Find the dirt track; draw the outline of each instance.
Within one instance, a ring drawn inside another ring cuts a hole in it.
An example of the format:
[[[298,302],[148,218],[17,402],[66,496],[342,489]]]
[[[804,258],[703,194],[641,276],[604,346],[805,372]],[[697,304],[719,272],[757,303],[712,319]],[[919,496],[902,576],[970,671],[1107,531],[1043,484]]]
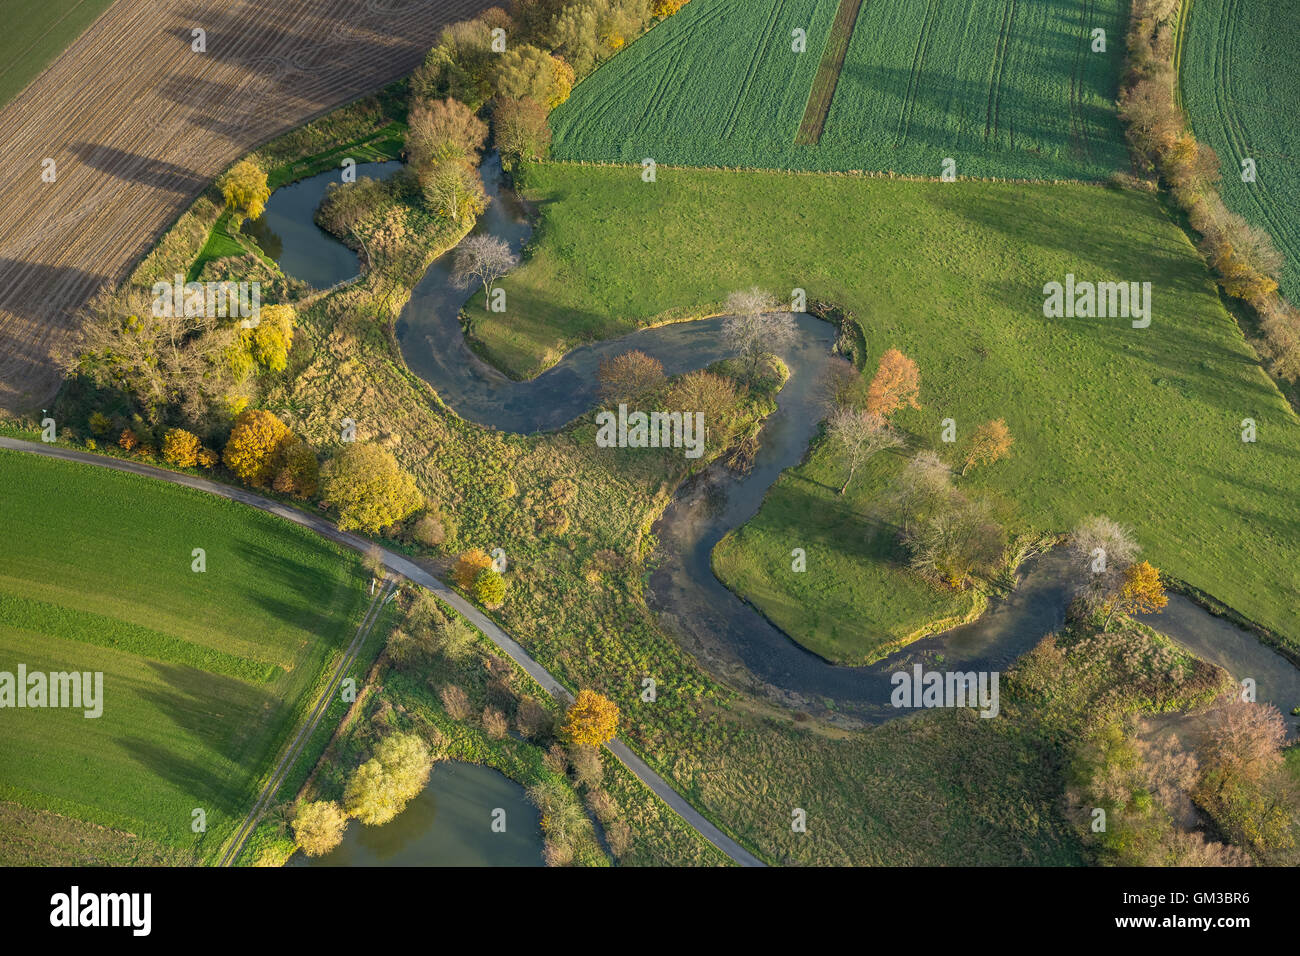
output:
[[[80,307],[103,285],[119,282],[205,186],[238,156],[311,117],[374,90],[417,66],[443,26],[492,5],[490,0],[119,0],[0,114],[0,407],[27,411],[52,397],[60,382],[49,351],[70,329]],[[207,53],[191,51],[191,29],[206,30]],[[57,182],[42,182],[42,162],[48,156],[57,163]]]

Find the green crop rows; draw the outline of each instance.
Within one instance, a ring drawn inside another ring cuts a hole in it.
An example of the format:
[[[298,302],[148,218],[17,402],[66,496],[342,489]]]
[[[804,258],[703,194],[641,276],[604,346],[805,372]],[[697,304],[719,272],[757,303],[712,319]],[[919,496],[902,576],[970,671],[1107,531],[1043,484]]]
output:
[[[68,835],[76,832],[76,820],[111,827],[185,854],[194,862],[209,859],[251,806],[262,777],[316,690],[330,661],[352,636],[368,602],[356,558],[279,519],[237,504],[141,477],[0,451],[0,522],[6,530],[0,546],[0,672],[103,672],[102,716],[87,719],[78,709],[4,709],[0,762],[6,771],[0,799],[70,817]],[[192,571],[193,549],[204,548],[206,571]],[[191,828],[195,808],[205,811],[206,833]]]
[[[1123,43],[1125,5],[1118,0],[935,0],[865,1],[859,11],[820,137],[799,129],[811,102],[825,96],[830,77],[818,74],[840,4],[835,0],[696,0],[593,73],[552,116],[556,158],[637,163],[648,157],[664,164],[831,170],[869,170],[938,177],[946,157],[954,159],[958,176],[1100,180],[1126,165],[1126,154],[1114,107]],[[1106,30],[1106,51],[1093,52],[1092,29]],[[795,29],[807,31],[807,50],[793,52]]]
[[[1224,174],[1220,190],[1228,206],[1269,231],[1287,261],[1282,290],[1294,301],[1300,294],[1300,183],[1297,179],[1300,150],[1300,125],[1296,118],[1296,105],[1300,100],[1300,74],[1295,67],[1296,43],[1300,36],[1300,6],[1292,0],[1196,0],[1190,7],[1181,62],[1181,82],[1185,108],[1197,136],[1219,152]],[[1241,163],[1246,157],[1256,160],[1256,183],[1243,183]]]

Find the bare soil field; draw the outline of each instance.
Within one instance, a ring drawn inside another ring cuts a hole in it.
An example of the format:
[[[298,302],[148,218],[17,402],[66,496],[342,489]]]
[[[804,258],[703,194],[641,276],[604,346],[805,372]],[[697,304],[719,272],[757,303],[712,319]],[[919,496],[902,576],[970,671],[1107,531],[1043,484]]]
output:
[[[0,407],[26,412],[52,396],[60,380],[50,352],[68,334],[81,307],[103,286],[117,283],[213,178],[242,154],[310,118],[381,87],[416,67],[444,24],[470,16],[491,4],[486,0],[118,0],[0,113],[0,139],[6,160],[0,171]],[[206,31],[206,53],[192,50],[193,29]],[[42,180],[47,157],[55,162],[54,182]]]

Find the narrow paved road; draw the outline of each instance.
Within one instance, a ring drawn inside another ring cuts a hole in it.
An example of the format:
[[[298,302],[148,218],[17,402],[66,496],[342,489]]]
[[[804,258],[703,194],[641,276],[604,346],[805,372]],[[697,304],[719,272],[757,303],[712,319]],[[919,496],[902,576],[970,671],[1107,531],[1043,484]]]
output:
[[[0,436],[0,448],[107,468],[153,478],[226,498],[270,513],[307,528],[340,545],[364,553],[374,542],[341,530],[326,519],[241,488],[140,463],[40,443]],[[466,599],[406,557],[381,548],[382,559],[388,570],[430,591],[461,614],[532,677],[543,689],[562,702],[572,702],[573,694],[534,659],[514,639]],[[606,746],[622,763],[696,831],[735,862],[744,866],[766,865],[702,815],[620,740],[615,740]]]

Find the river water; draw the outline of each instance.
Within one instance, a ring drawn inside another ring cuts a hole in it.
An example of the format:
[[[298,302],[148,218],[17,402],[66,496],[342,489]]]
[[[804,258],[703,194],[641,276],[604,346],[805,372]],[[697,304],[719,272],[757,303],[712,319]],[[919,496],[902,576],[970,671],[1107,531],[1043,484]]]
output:
[[[1063,554],[1055,551],[1024,563],[1019,584],[1007,599],[996,600],[978,621],[917,642],[874,666],[852,668],[831,664],[802,648],[719,582],[710,569],[710,554],[720,538],[756,514],[767,491],[781,473],[801,460],[822,416],[820,383],[836,333],[831,325],[806,315],[797,315],[801,336],[782,354],[792,374],[760,436],[762,445],[751,473],[742,477],[714,464],[682,487],[653,529],[661,542],[645,596],[666,627],[714,673],[795,706],[846,712],[863,721],[881,721],[907,712],[890,707],[891,673],[941,659],[944,669],[1001,670],[1062,624],[1072,591]],[[659,359],[669,375],[703,367],[726,355],[718,318],[652,328],[572,350],[555,366],[531,381],[517,383],[481,360],[467,346],[457,315],[472,291],[452,284],[450,252],[431,265],[397,321],[396,332],[406,364],[435,388],[444,402],[467,420],[522,434],[557,429],[595,404],[596,370],[601,359],[637,348]],[[1168,609],[1147,622],[1238,678],[1255,679],[1260,697],[1288,713],[1300,703],[1300,670],[1250,634],[1178,595],[1171,595]],[[503,238],[518,252],[531,233],[525,208],[503,185],[499,163],[490,156],[481,169],[491,203],[473,231]],[[268,203],[303,228],[291,230],[276,217],[284,236],[313,230],[339,249],[344,247],[314,226],[310,195],[322,196],[332,172],[285,189],[301,189],[293,205]],[[289,273],[299,267],[286,249],[280,262]]]
[[[357,276],[360,270],[359,255],[314,223],[314,216],[330,184],[341,182],[342,170],[332,170],[276,189],[269,199],[262,216],[255,220],[245,220],[241,231],[255,240],[263,251],[278,263],[285,274],[306,281],[316,288],[324,289]],[[401,169],[403,164],[399,162],[361,163],[354,168],[358,178],[386,179]]]
[[[472,764],[441,762],[435,765],[428,785],[394,820],[380,826],[366,826],[351,820],[340,847],[322,857],[312,858],[299,853],[291,859],[292,866],[542,866],[542,840],[539,814],[519,785],[493,769]],[[504,811],[504,832],[493,832],[494,811]]]

